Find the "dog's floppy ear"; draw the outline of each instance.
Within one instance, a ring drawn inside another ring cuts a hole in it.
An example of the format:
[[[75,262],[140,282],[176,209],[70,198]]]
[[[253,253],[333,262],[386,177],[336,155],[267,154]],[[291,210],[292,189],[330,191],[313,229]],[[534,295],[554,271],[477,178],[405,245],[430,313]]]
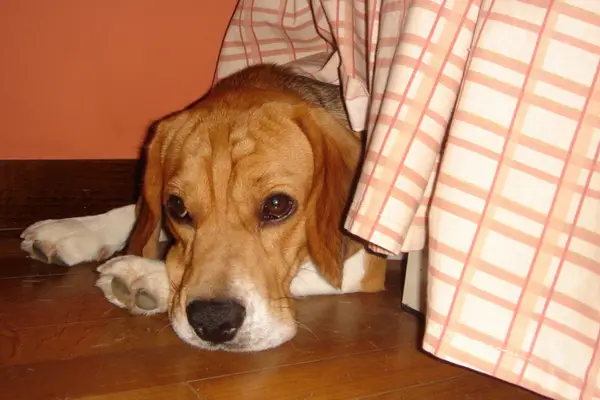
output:
[[[343,272],[344,242],[342,231],[342,223],[361,150],[361,140],[323,109],[298,106],[296,110],[296,123],[305,133],[312,147],[314,158],[314,173],[312,187],[307,207],[308,217],[306,223],[308,252],[321,274],[334,287],[341,288]]]
[[[160,121],[151,128],[151,138],[145,152],[146,162],[142,190],[136,209],[137,218],[128,243],[127,254],[139,256],[156,260],[159,256],[159,250],[158,246],[162,222],[163,163],[163,150],[165,146],[166,128],[167,121]]]

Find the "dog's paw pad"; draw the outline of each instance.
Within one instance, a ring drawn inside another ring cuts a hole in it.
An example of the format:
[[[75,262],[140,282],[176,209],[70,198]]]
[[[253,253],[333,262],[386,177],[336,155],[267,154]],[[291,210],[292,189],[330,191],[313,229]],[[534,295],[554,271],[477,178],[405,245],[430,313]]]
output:
[[[163,263],[134,256],[116,257],[97,268],[100,276],[96,284],[103,292],[108,301],[122,308],[127,308],[131,313],[136,314],[150,315],[166,311],[169,292],[169,283],[165,268]]]
[[[139,308],[143,310],[149,311],[156,310],[158,307],[157,301],[155,300],[153,296],[142,289],[136,293],[135,298],[135,305]]]
[[[111,284],[110,286],[112,290],[112,294],[123,304],[128,304],[131,293],[125,282],[121,279],[116,277],[112,277]]]
[[[45,250],[42,242],[36,240],[32,242],[30,253],[31,251],[31,256],[36,259],[44,262],[49,263],[52,256],[52,250]]]

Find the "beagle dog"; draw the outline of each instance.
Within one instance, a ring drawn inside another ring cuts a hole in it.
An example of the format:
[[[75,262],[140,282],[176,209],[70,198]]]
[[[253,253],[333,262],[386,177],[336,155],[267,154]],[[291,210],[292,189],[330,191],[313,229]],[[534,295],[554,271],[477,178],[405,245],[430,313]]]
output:
[[[350,129],[338,86],[319,82],[274,65],[259,65],[244,69],[222,80],[199,102],[158,122],[148,146],[142,193],[137,204],[111,210],[103,214],[35,223],[22,233],[22,249],[38,260],[70,266],[83,262],[105,260],[126,248],[126,254],[109,260],[99,267],[97,285],[110,302],[135,314],[151,314],[168,312],[175,332],[185,342],[202,349],[236,351],[257,351],[277,346],[294,337],[297,327],[293,306],[293,298],[310,295],[381,291],[384,287],[385,259],[366,251],[363,243],[343,233],[341,224],[361,154],[362,145],[360,135]],[[169,243],[165,258],[159,251],[164,240]]]

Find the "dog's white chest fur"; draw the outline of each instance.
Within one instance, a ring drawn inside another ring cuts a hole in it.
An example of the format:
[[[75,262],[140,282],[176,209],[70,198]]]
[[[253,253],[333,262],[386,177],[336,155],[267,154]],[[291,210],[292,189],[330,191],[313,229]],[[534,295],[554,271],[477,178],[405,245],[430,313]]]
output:
[[[308,262],[300,266],[299,270],[291,283],[290,288],[292,296],[297,297],[315,295],[332,294],[349,293],[361,291],[362,287],[362,281],[365,274],[365,251],[361,250],[345,261],[341,290],[333,287],[326,280],[318,271],[312,262]]]

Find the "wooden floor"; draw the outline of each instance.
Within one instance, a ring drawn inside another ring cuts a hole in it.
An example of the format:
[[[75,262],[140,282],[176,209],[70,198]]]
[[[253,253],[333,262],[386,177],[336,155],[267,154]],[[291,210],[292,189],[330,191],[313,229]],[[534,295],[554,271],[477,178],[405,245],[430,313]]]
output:
[[[397,283],[384,294],[312,298],[298,302],[300,322],[305,325],[294,340],[274,350],[251,354],[204,352],[185,345],[173,333],[166,317],[134,317],[106,302],[94,286],[94,264],[67,268],[50,266],[25,258],[18,247],[17,231],[0,232],[0,399],[68,399],[185,399],[441,399],[500,400],[537,399],[541,397],[504,383],[437,360],[419,351],[420,325],[416,318],[401,311]],[[389,282],[398,282],[398,272],[391,271]]]

